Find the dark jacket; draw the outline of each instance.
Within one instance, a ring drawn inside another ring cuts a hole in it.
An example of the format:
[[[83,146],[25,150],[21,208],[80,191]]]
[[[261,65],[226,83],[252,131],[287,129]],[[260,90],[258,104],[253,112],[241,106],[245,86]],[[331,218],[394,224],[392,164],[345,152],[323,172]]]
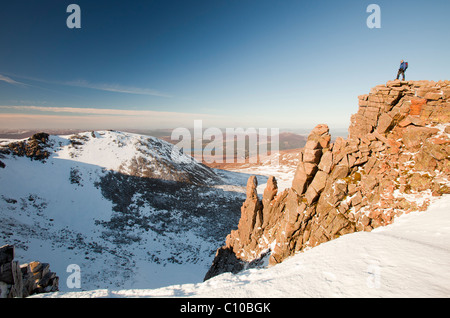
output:
[[[406,62],[404,62],[400,64],[400,70],[406,70],[407,66],[406,68]]]

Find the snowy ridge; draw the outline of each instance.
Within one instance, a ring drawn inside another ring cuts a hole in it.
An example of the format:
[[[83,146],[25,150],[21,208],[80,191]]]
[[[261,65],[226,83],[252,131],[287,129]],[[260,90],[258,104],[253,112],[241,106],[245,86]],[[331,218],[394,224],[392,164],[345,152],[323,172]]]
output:
[[[61,136],[68,140],[61,144],[65,145],[58,153],[58,158],[62,159],[73,160],[79,162],[101,166],[105,169],[120,172],[128,175],[141,176],[176,181],[181,181],[203,183],[214,181],[217,177],[212,171],[198,162],[193,158],[183,154],[171,144],[167,142],[154,137],[116,131],[102,131],[98,132],[87,132],[69,136]]]
[[[65,280],[68,275],[66,269],[69,264],[79,264],[83,277],[83,289],[110,288],[155,288],[176,283],[201,281],[211,262],[216,248],[222,244],[225,236],[238,222],[240,205],[245,196],[244,186],[249,175],[212,170],[178,152],[173,152],[174,146],[157,138],[113,131],[98,131],[65,136],[49,136],[46,149],[51,155],[43,161],[2,153],[1,160],[6,166],[0,170],[0,245],[11,244],[16,246],[16,258],[25,263],[36,260],[50,263],[52,268],[60,277],[60,290],[67,291]],[[1,145],[5,146],[11,141],[3,141]]]
[[[227,297],[253,297],[257,298],[276,297],[450,297],[450,277],[447,272],[450,262],[450,195],[445,195],[434,201],[426,212],[415,212],[398,217],[394,224],[378,228],[370,232],[356,232],[325,243],[289,258],[282,263],[266,269],[250,269],[235,275],[227,273],[212,278],[204,283],[175,285],[156,289],[132,289],[110,290],[104,289],[81,292],[56,293],[38,296],[42,297]]]

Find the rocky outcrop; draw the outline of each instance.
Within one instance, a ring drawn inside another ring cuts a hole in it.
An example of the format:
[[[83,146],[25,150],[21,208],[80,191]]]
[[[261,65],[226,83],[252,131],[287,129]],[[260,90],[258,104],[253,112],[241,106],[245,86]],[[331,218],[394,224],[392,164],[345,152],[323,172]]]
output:
[[[270,254],[269,264],[273,265],[300,251],[311,248],[345,234],[357,231],[369,231],[377,227],[392,223],[396,216],[413,211],[426,209],[432,196],[439,196],[450,191],[450,81],[433,82],[425,81],[394,81],[374,87],[367,95],[358,96],[359,110],[352,116],[348,139],[338,138],[331,144],[328,126],[317,125],[310,134],[301,154],[299,163],[291,188],[277,194],[276,178],[270,178],[260,201],[256,191],[256,178],[250,178],[247,187],[247,198],[241,209],[241,219],[237,229],[227,236],[225,246],[219,249],[212,266],[205,279],[233,269],[242,268],[265,255]]]
[[[37,133],[25,141],[12,142],[6,147],[0,148],[0,154],[10,154],[22,157],[26,156],[32,160],[39,160],[43,161],[49,157],[50,155],[49,151],[46,150],[49,137],[48,133]]]
[[[7,245],[0,247],[0,298],[18,298],[27,297],[34,294],[57,291],[59,279],[54,272],[51,272],[49,264],[35,261],[30,263],[20,265],[18,261],[14,261],[14,246],[10,245]]]

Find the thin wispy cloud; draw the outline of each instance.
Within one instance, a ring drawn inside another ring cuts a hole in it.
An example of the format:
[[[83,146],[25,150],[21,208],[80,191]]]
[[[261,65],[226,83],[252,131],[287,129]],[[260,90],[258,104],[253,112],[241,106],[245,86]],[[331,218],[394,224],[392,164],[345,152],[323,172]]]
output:
[[[27,86],[28,86],[27,84],[20,82],[14,80],[7,76],[0,74],[0,81],[6,82],[6,83],[14,85]]]
[[[162,97],[166,97],[168,98],[172,96],[152,89],[139,88],[133,87],[129,87],[115,84],[91,83],[87,81],[83,80],[77,80],[79,81],[61,82],[57,83],[57,84],[75,87],[79,87],[92,89],[113,92],[130,94],[155,96]]]
[[[92,108],[66,107],[55,107],[37,106],[8,105],[4,106],[0,106],[0,110],[5,111],[9,110],[29,112],[30,111],[36,112],[55,113],[70,113],[74,114],[97,115],[127,116],[146,116],[165,115],[184,114],[188,114],[189,116],[198,115],[198,116],[219,117],[214,115],[204,114],[184,113],[168,112],[145,110],[134,110],[114,109]]]
[[[224,117],[207,114],[156,111],[146,110],[101,109],[97,108],[57,107],[33,106],[0,106],[0,127],[5,128],[35,128],[44,129],[57,128],[96,129],[110,127],[115,129],[130,128],[163,128],[184,127],[192,124],[195,120],[202,119],[209,125],[218,126]]]
[[[13,76],[15,77],[37,82],[48,84],[75,87],[86,88],[90,89],[110,92],[130,94],[137,95],[144,95],[171,98],[172,96],[163,92],[154,89],[125,86],[119,84],[103,83],[93,83],[83,79],[68,81],[57,81],[25,76]],[[27,84],[14,80],[10,77],[0,74],[0,80],[11,84],[17,85],[32,86]]]

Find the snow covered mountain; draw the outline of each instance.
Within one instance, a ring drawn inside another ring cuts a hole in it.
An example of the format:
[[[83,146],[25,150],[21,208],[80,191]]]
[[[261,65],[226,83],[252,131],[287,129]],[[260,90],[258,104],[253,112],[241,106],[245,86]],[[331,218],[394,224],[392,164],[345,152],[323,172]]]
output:
[[[80,265],[83,291],[98,288],[155,288],[177,283],[185,283],[201,281],[211,262],[217,247],[222,244],[227,233],[238,224],[241,201],[245,198],[244,188],[248,175],[211,169],[176,150],[171,144],[153,137],[113,131],[97,131],[65,136],[36,135],[28,140],[16,141],[7,140],[1,142],[0,195],[0,245],[9,244],[16,245],[16,258],[24,262],[36,260],[50,263],[52,268],[60,277],[60,291],[66,291],[67,267],[71,264]]]

